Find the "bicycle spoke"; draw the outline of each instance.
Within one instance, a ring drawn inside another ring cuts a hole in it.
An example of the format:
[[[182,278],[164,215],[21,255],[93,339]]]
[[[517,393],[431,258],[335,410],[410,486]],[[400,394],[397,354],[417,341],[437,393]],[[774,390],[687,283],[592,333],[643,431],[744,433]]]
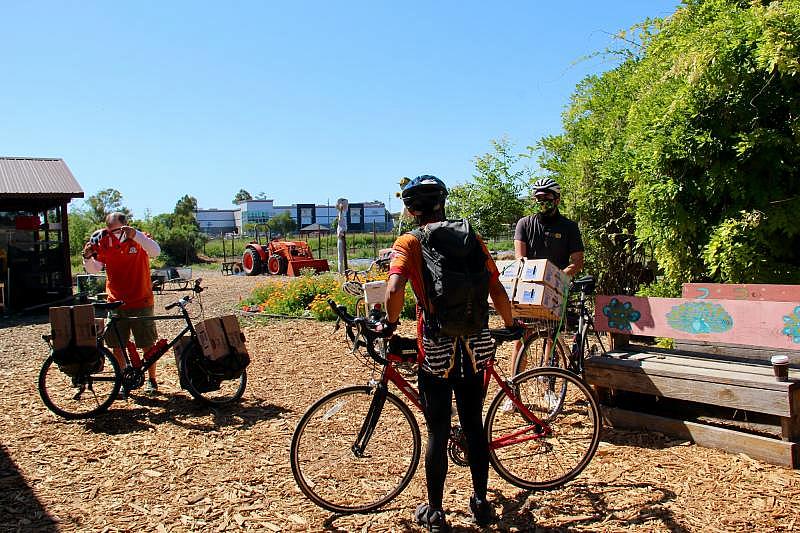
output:
[[[543,368],[529,371],[515,378],[512,391],[516,393],[520,402],[535,416],[540,418],[545,427],[544,433],[540,438],[523,440],[505,445],[491,448],[490,459],[500,475],[512,483],[524,488],[554,488],[570,480],[583,470],[593,455],[599,440],[599,412],[588,388],[577,377],[562,369]],[[495,397],[487,413],[487,431],[492,442],[503,443],[504,438],[530,425],[517,407],[502,409],[503,404],[509,401],[504,392]]]
[[[397,495],[410,480],[419,458],[421,446],[418,427],[407,406],[391,394],[387,395],[382,411],[372,424],[366,425],[368,415],[374,407],[375,396],[369,387],[351,387],[332,393],[318,401],[302,418],[292,439],[291,460],[293,474],[301,490],[313,501],[324,508],[337,512],[362,512],[379,507]],[[356,454],[353,449],[365,435],[369,433],[369,441],[362,453]]]

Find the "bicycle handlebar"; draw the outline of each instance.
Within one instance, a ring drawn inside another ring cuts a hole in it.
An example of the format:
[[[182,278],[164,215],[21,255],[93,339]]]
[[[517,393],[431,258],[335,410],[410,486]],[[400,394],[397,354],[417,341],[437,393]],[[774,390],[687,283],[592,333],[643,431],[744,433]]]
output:
[[[388,364],[388,361],[375,351],[374,341],[385,336],[375,329],[379,322],[363,317],[355,317],[348,312],[345,306],[336,304],[334,300],[328,298],[327,302],[338,317],[348,325],[358,328],[359,332],[363,335],[366,341],[366,348],[369,355],[375,360],[381,364]],[[498,343],[521,339],[524,331],[523,328],[489,328],[490,336]],[[358,338],[353,341],[358,343]]]

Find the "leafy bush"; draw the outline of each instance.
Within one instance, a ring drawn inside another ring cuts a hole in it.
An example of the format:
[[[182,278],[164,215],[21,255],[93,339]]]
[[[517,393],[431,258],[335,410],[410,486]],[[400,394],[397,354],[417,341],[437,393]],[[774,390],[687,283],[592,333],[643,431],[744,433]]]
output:
[[[334,273],[316,275],[306,272],[302,276],[279,281],[271,281],[258,285],[247,299],[242,302],[243,308],[271,314],[291,316],[311,316],[319,320],[333,320],[337,317],[327,303],[327,299],[333,299],[338,305],[345,305],[353,314],[357,298],[342,291],[341,286],[342,278]],[[415,301],[409,285],[407,285],[405,302],[401,317],[408,318],[415,318]]]
[[[800,1],[747,2],[736,0],[687,0],[669,18],[646,21],[620,37],[621,49],[609,51],[621,59],[618,67],[580,82],[563,119],[564,133],[540,140],[542,172],[559,180],[564,188],[563,205],[567,213],[580,222],[587,253],[587,270],[599,274],[598,290],[611,293],[632,292],[653,281],[656,272],[665,278],[660,287],[668,292],[684,281],[798,283],[800,255],[800,229],[795,220],[800,206],[800,155],[798,111],[800,102]]]

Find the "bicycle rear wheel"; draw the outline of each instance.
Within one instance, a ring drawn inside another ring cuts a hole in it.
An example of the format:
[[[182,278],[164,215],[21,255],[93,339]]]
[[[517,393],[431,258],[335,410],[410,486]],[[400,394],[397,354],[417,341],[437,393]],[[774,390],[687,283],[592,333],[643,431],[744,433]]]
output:
[[[121,372],[117,362],[109,350],[101,346],[99,350],[103,357],[103,363],[92,372],[73,376],[63,372],[55,362],[53,353],[48,357],[41,368],[38,381],[38,391],[43,402],[52,412],[66,419],[76,419],[92,417],[106,410],[116,398],[122,382]]]
[[[290,459],[293,475],[301,491],[317,505],[332,512],[345,513],[369,512],[379,508],[395,498],[411,481],[420,458],[421,442],[419,427],[410,409],[395,395],[384,390],[385,402],[381,405],[379,394],[374,388],[366,386],[351,386],[332,392],[314,403],[300,420],[293,436],[290,451]],[[373,430],[362,450],[364,430]]]
[[[569,350],[562,339],[558,337],[553,347],[552,334],[553,332],[549,330],[538,330],[533,332],[525,338],[524,343],[516,360],[512,371],[513,375],[517,375],[529,369],[540,367],[547,367],[568,368],[568,359]]]
[[[540,368],[530,370],[513,378],[512,388],[519,402],[527,407],[540,421],[528,421],[502,388],[490,404],[486,417],[486,430],[490,445],[490,462],[502,478],[519,487],[530,490],[557,488],[579,475],[592,459],[599,443],[601,422],[597,403],[587,385],[572,373],[558,368]],[[562,395],[555,394],[553,390],[564,391]]]

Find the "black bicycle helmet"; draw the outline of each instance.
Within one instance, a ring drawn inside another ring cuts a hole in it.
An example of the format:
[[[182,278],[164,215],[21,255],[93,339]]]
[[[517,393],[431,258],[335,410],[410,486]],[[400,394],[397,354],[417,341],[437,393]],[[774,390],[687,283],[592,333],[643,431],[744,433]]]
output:
[[[545,193],[549,192],[556,196],[556,197],[560,197],[561,193],[561,188],[559,184],[551,178],[547,177],[538,179],[533,183],[532,187],[534,195],[538,193]]]
[[[443,208],[448,192],[444,183],[437,177],[429,175],[422,175],[413,179],[404,186],[401,193],[401,197],[407,209],[411,211],[426,213],[430,213]]]

